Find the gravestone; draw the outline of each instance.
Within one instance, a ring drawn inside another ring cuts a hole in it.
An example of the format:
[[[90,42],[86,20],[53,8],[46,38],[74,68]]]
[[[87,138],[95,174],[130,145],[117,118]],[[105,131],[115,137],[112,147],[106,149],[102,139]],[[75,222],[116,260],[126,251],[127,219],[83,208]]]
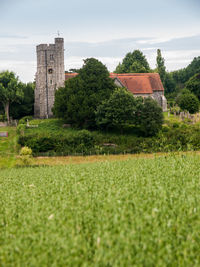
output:
[[[8,132],[0,132],[0,137],[8,137]]]

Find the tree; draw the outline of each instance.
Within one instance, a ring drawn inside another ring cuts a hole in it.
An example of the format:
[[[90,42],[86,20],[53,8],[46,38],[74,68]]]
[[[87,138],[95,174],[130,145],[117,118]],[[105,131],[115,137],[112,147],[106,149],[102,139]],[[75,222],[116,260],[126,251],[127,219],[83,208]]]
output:
[[[160,76],[161,80],[163,84],[164,85],[165,85],[165,81],[166,71],[165,65],[164,63],[165,61],[161,54],[161,50],[159,49],[157,49],[157,56],[156,60],[157,64],[157,70]]]
[[[156,101],[151,98],[145,98],[142,106],[141,104],[140,106],[137,113],[138,113],[138,123],[140,126],[141,131],[142,131],[145,136],[152,136],[156,134],[162,127],[164,120],[162,109],[158,104]]]
[[[197,96],[200,101],[200,72],[197,74],[196,74],[189,79],[189,80],[186,84],[186,88],[188,89]]]
[[[189,113],[193,114],[199,111],[199,101],[197,97],[186,89],[177,97],[177,102],[180,108],[183,110],[189,111]]]
[[[136,98],[129,92],[124,88],[117,88],[112,94],[109,99],[105,100],[103,103],[98,106],[96,114],[96,122],[99,127],[103,129],[106,128],[106,129],[111,128],[123,129],[126,125],[133,124],[135,123],[136,103]]]
[[[58,117],[64,118],[66,122],[70,123],[75,126],[81,128],[93,128],[96,126],[95,117],[95,113],[97,106],[105,100],[109,98],[110,94],[114,91],[115,87],[113,80],[109,77],[109,73],[106,67],[98,60],[93,58],[89,58],[84,61],[84,65],[79,71],[79,75],[65,82],[65,87],[58,90],[55,95],[55,101],[53,111],[54,115]]]
[[[175,87],[176,87],[175,81],[174,81],[172,76],[171,73],[167,72],[166,71],[165,76],[164,87],[166,96],[167,96],[175,91]]]
[[[22,89],[24,96],[24,98],[17,102],[13,102],[10,107],[10,114],[13,118],[18,119],[19,119],[25,116],[29,116],[34,114],[34,92],[35,84],[33,83],[22,84]]]
[[[145,56],[143,54],[140,50],[135,50],[135,51],[127,53],[122,62],[123,63],[119,63],[119,64],[116,68],[115,73],[146,73],[150,72],[150,68]]]
[[[10,122],[9,111],[10,104],[14,102],[14,101],[18,101],[23,98],[23,93],[22,89],[23,85],[22,84],[18,79],[13,72],[5,71],[0,73],[0,101],[3,105],[7,118],[8,122],[9,120]]]

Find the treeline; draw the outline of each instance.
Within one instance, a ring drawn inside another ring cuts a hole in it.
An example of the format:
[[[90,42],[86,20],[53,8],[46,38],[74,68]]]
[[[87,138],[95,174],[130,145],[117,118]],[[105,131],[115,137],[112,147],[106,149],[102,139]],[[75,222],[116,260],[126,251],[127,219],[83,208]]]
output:
[[[156,69],[151,69],[147,60],[145,56],[140,50],[136,50],[132,52],[127,53],[121,63],[119,63],[115,70],[115,73],[139,73],[158,72],[162,81],[165,91],[165,95],[170,105],[178,104],[176,100],[177,96],[182,93],[182,90],[185,89],[189,90],[191,94],[192,92],[200,101],[200,57],[195,57],[191,63],[185,68],[176,71],[168,72],[165,66],[165,60],[162,56],[160,48],[157,50],[156,65]]]
[[[28,83],[26,84],[21,82],[17,76],[12,72],[6,71],[4,71],[0,73],[0,120],[7,120],[9,121],[11,116],[14,119],[19,119],[25,116],[29,115],[33,115],[34,111],[34,92],[35,84],[33,83]]]
[[[157,49],[156,69],[151,69],[145,56],[141,51],[137,50],[127,53],[122,62],[118,64],[115,70],[116,73],[134,73],[157,72],[159,73],[165,89],[165,95],[170,106],[180,105],[181,96],[183,99],[182,103],[187,103],[181,106],[182,109],[194,112],[197,112],[199,103],[196,99],[200,100],[200,57],[195,57],[191,63],[185,68],[176,71],[170,72],[167,71],[165,65],[165,59],[162,57],[161,50]],[[19,119],[24,116],[33,115],[34,111],[34,93],[35,83],[31,83],[25,84],[19,81],[19,78],[12,72],[4,71],[0,73],[0,120],[9,120],[10,116],[15,119]],[[94,69],[93,73],[90,77],[90,81],[85,75],[85,81],[91,82],[94,88],[98,89],[98,83],[99,79],[96,79],[97,75],[101,77],[102,73]],[[83,105],[88,102],[87,95],[91,91],[86,91],[85,93],[79,96],[79,98],[84,97]],[[94,103],[98,103],[98,99],[94,97],[89,104],[93,109]],[[77,87],[83,86],[79,84],[80,80],[76,78],[74,82],[70,81],[71,84],[77,82],[77,84],[72,86]],[[106,96],[109,90],[109,85],[103,94]],[[192,102],[194,103],[191,108],[188,103]],[[91,90],[87,85],[85,90]],[[85,109],[85,115],[87,118],[87,109]],[[82,69],[77,70],[81,75]],[[62,101],[68,101],[65,97]],[[108,78],[106,77],[105,84]],[[95,65],[91,67],[95,67]]]

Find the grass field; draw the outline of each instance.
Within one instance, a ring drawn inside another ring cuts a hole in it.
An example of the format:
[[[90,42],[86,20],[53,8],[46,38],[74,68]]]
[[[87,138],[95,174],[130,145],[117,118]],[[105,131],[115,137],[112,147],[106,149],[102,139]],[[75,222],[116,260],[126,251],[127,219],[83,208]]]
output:
[[[199,246],[200,242],[200,157],[188,155],[176,156],[167,156],[145,159],[128,159],[124,161],[109,161],[94,163],[87,163],[76,165],[70,164],[63,166],[14,168],[0,170],[0,266],[200,266]]]

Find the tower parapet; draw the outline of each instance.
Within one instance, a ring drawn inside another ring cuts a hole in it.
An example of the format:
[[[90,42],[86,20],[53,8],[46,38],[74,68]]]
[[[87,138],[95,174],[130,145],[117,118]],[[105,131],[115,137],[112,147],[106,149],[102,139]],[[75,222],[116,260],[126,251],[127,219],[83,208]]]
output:
[[[64,70],[64,38],[55,38],[55,44],[41,44],[36,47],[37,57],[37,64],[36,81],[35,98],[34,109],[34,113],[35,117],[40,118],[48,118],[53,116],[52,109],[54,103],[55,97],[55,91],[60,87],[64,86],[65,77]]]

